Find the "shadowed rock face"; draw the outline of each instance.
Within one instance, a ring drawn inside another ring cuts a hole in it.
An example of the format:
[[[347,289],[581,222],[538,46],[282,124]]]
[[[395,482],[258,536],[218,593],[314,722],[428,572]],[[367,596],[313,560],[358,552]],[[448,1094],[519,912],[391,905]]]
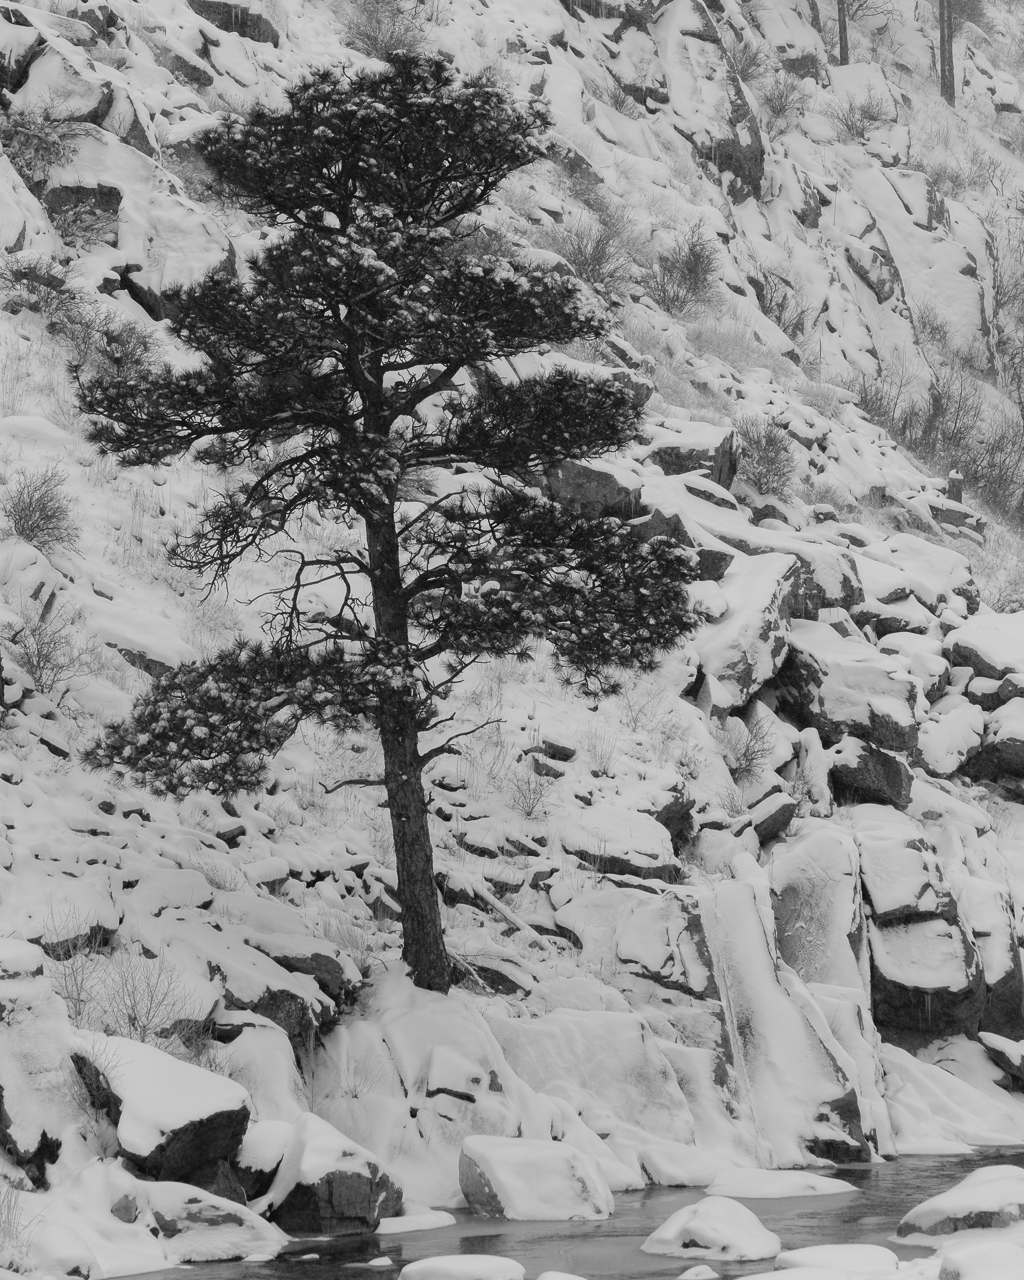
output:
[[[224,31],[236,32],[245,38],[258,43],[268,43],[276,47],[280,45],[281,34],[275,25],[260,11],[260,4],[228,3],[224,0],[189,0],[189,5],[196,13]]]
[[[397,1216],[402,1206],[402,1192],[388,1176],[372,1163],[368,1165],[369,1175],[346,1171],[331,1171],[314,1184],[298,1184],[270,1215],[271,1220],[283,1230],[293,1235],[310,1234],[343,1235],[375,1230],[381,1218]]]
[[[911,800],[913,775],[908,765],[896,755],[872,744],[850,739],[853,749],[842,753],[831,767],[829,775],[834,794],[862,802],[886,804],[902,810],[907,808]]]
[[[986,987],[983,970],[973,940],[960,922],[932,919],[872,928],[871,967],[872,1010],[875,1022],[883,1036],[898,1041],[906,1034],[934,1039],[944,1035],[976,1035],[981,1025],[986,999]],[[920,985],[900,974],[889,964],[886,943],[895,942],[897,932],[912,935],[898,940],[916,950],[920,963]],[[938,977],[933,985],[926,985],[931,951],[940,949],[935,968],[942,962],[947,970],[951,968],[947,951],[955,952],[960,958],[961,972],[944,987]]]

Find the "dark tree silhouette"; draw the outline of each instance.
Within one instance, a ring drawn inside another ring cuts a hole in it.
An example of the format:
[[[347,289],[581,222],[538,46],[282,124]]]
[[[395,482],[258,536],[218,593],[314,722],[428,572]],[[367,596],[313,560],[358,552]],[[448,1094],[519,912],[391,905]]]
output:
[[[940,91],[943,98],[950,106],[954,106],[956,97],[953,49],[954,21],[954,0],[939,0],[939,51],[940,73]]]
[[[259,787],[265,760],[304,717],[342,726],[364,718],[379,731],[396,857],[405,957],[417,985],[446,991],[450,979],[435,885],[423,767],[448,750],[439,706],[470,663],[492,655],[524,655],[537,639],[546,639],[565,678],[598,693],[612,688],[618,668],[647,668],[696,624],[684,590],[692,575],[691,553],[668,538],[643,536],[643,522],[586,517],[544,496],[544,473],[562,463],[619,449],[633,439],[641,417],[633,386],[560,366],[519,378],[505,361],[547,344],[598,336],[606,330],[600,309],[576,280],[491,253],[477,213],[505,177],[543,155],[544,110],[519,104],[482,77],[460,80],[444,62],[397,54],[386,71],[319,71],[295,87],[282,114],[260,109],[203,137],[197,147],[230,198],[269,225],[265,245],[241,278],[225,269],[173,294],[172,330],[193,354],[191,366],[79,372],[80,401],[93,418],[92,441],[130,467],[184,455],[224,471],[223,492],[172,553],[177,561],[216,580],[245,556],[271,557],[283,567],[265,645],[241,642],[208,664],[188,664],[157,680],[128,721],[113,726],[87,756],[93,765],[119,764],[150,785],[177,794],[200,786],[223,792]],[[307,555],[296,535],[297,521],[308,514],[326,522],[333,535],[329,549]]]

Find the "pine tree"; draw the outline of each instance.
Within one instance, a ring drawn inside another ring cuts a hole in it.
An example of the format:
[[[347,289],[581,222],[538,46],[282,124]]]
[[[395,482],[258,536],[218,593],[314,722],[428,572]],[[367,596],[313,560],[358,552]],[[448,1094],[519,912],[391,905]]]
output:
[[[642,523],[587,517],[543,496],[542,476],[558,464],[617,450],[634,438],[641,418],[634,391],[597,371],[589,377],[563,366],[517,378],[506,361],[546,344],[601,336],[606,323],[593,299],[576,280],[490,252],[477,212],[507,176],[543,155],[544,110],[522,105],[482,77],[459,79],[443,62],[398,54],[386,70],[320,70],[293,88],[283,113],[259,109],[202,137],[197,146],[229,197],[271,228],[243,279],[224,269],[172,294],[172,331],[194,355],[192,366],[79,372],[80,397],[98,446],[131,467],[185,455],[225,472],[224,491],[172,553],[176,561],[217,580],[244,556],[274,557],[285,565],[266,644],[240,643],[210,663],[185,665],[163,677],[88,755],[95,767],[117,762],[150,785],[178,795],[199,786],[226,792],[259,786],[266,759],[304,717],[339,726],[366,719],[379,731],[396,858],[406,960],[417,985],[445,991],[450,981],[434,877],[423,770],[452,740],[421,749],[421,737],[446,723],[438,708],[468,666],[485,656],[524,655],[538,638],[548,641],[565,678],[598,693],[613,688],[616,668],[648,668],[697,623],[684,591],[692,575],[691,553],[665,537],[644,540]],[[307,555],[291,534],[306,513],[334,524],[334,548]],[[312,590],[335,600],[329,608],[311,606]]]

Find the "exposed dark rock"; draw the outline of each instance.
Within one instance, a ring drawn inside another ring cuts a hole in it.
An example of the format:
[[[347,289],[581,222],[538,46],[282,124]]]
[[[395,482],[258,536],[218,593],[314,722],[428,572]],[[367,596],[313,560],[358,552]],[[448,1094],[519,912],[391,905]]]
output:
[[[727,490],[731,487],[737,472],[739,449],[737,433],[733,432],[723,436],[715,448],[696,446],[687,443],[685,434],[681,433],[679,445],[663,445],[648,455],[648,460],[659,466],[666,475],[684,474],[700,470],[706,470],[711,481]]]
[[[1012,945],[1011,968],[993,984],[987,986],[985,1004],[980,1029],[1013,1040],[1024,1040],[1024,982],[1019,947]]]
[[[471,1157],[462,1151],[459,1160],[459,1180],[460,1188],[472,1212],[480,1216],[496,1218],[504,1218],[504,1211],[501,1201],[485,1173]]]
[[[764,798],[750,812],[751,825],[761,844],[777,838],[785,831],[798,812],[798,803],[788,794],[780,791]]]
[[[190,1172],[189,1183],[215,1195],[244,1205],[247,1201],[248,1194],[243,1183],[230,1163],[224,1159],[217,1159]]]
[[[238,1151],[249,1122],[249,1110],[244,1106],[234,1110],[220,1111],[188,1123],[168,1134],[161,1143],[146,1155],[139,1155],[125,1149],[121,1151],[146,1174],[160,1181],[193,1182],[193,1172],[202,1171],[199,1176],[209,1176],[210,1165],[231,1159]]]
[[[371,1176],[358,1172],[332,1170],[314,1184],[298,1184],[269,1215],[271,1221],[291,1235],[344,1235],[375,1230],[381,1218],[396,1216],[401,1210],[402,1192],[390,1178],[371,1162],[368,1167]]]
[[[840,743],[829,773],[830,784],[837,800],[852,799],[860,802],[885,804],[904,810],[910,805],[913,774],[907,763],[898,756],[875,745],[855,738],[847,738]]]
[[[974,942],[960,923],[936,920],[917,921],[871,929],[871,989],[873,1018],[884,1038],[898,1039],[904,1035],[925,1034],[930,1040],[945,1035],[977,1035],[982,1019],[986,998],[985,978]],[[884,953],[886,936],[896,931],[904,931],[913,936],[901,939],[901,953],[916,952],[921,985],[909,985],[903,976],[885,972],[890,967]],[[948,959],[950,953],[961,956],[963,984],[952,988],[928,985],[930,970],[938,971],[940,959]],[[932,950],[937,942],[940,955],[932,964]]]
[[[249,6],[243,3],[229,3],[225,0],[188,0],[190,8],[222,31],[239,33],[244,38],[261,43],[269,43],[278,48],[280,41],[280,32],[262,13],[255,11],[259,5]]]

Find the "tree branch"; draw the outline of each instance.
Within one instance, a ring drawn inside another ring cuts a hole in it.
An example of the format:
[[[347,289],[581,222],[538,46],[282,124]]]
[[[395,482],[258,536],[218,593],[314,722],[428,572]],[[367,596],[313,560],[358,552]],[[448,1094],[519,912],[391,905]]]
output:
[[[386,781],[382,778],[356,778],[341,780],[330,786],[322,782],[320,785],[327,796],[344,787],[351,786],[384,786]]]
[[[434,759],[446,754],[455,755],[461,754],[450,745],[457,740],[471,735],[488,726],[502,723],[501,719],[491,719],[472,728],[452,735],[442,743],[424,753],[420,753],[418,757],[420,764],[424,766]]]

